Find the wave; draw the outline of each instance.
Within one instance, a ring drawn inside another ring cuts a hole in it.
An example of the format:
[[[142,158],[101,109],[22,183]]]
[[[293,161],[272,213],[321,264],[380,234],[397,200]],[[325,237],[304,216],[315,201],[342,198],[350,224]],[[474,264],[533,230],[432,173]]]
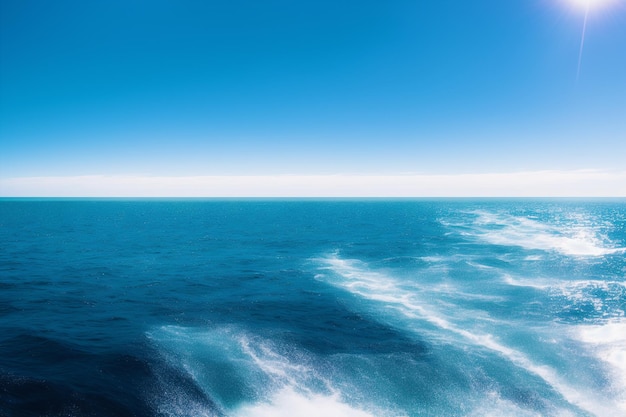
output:
[[[492,391],[485,393],[480,404],[479,404],[466,415],[468,417],[545,417],[545,413],[535,411],[521,408],[512,401],[503,398],[499,393]],[[571,413],[561,410],[557,415],[560,417],[573,417]]]
[[[357,406],[350,401],[349,395],[333,386],[329,378],[325,377],[321,369],[317,369],[310,357],[290,346],[283,346],[234,328],[223,328],[200,330],[174,326],[164,326],[149,333],[148,337],[155,342],[170,364],[188,375],[195,383],[216,405],[217,411],[195,406],[192,410],[184,410],[180,407],[164,405],[159,406],[159,412],[172,417],[179,417],[192,415],[242,417],[304,417],[324,415],[330,417],[363,417],[398,416],[398,414],[372,406],[367,409],[361,404]],[[167,399],[168,404],[182,402],[178,400]]]
[[[466,320],[458,324],[452,315],[443,313],[429,301],[429,294],[426,292],[420,296],[419,292],[409,289],[401,282],[384,273],[370,270],[364,262],[352,259],[342,259],[335,254],[318,260],[322,264],[321,269],[331,272],[330,276],[326,274],[319,274],[318,279],[324,280],[330,284],[344,289],[357,296],[380,303],[385,312],[400,313],[408,322],[403,324],[407,330],[416,331],[414,321],[423,321],[456,337],[448,343],[455,344],[460,342],[473,345],[494,352],[516,366],[540,378],[557,392],[570,404],[595,415],[602,416],[616,415],[615,408],[604,399],[592,394],[584,389],[573,386],[554,369],[546,364],[536,362],[525,353],[505,344],[492,334],[482,330],[475,325],[471,328]],[[471,312],[456,311],[455,313],[473,317]],[[424,332],[423,326],[419,331]]]
[[[373,417],[374,415],[362,410],[354,408],[342,402],[337,395],[331,395],[311,394],[306,395],[298,392],[292,387],[285,387],[272,395],[269,401],[251,405],[247,405],[240,408],[233,415],[239,417],[316,417],[320,416],[339,417]]]
[[[599,318],[604,319],[625,317],[624,304],[626,300],[626,282],[619,281],[589,280],[581,280],[531,279],[515,278],[508,274],[504,274],[502,278],[503,282],[510,286],[532,288],[546,293],[555,301],[563,300],[560,304],[563,313],[585,311],[585,318]],[[578,319],[578,315],[574,316]]]
[[[596,358],[600,359],[606,366],[606,372],[610,374],[613,385],[612,389],[614,397],[619,399],[618,408],[626,414],[626,319],[620,319],[597,325],[588,325],[578,326],[572,331],[573,337],[590,346],[592,351]]]
[[[626,252],[626,247],[618,247],[602,232],[611,225],[605,224],[600,224],[593,218],[581,215],[574,215],[564,220],[555,220],[550,224],[528,217],[511,215],[507,213],[497,213],[481,211],[469,213],[475,217],[470,225],[462,224],[443,223],[446,225],[458,228],[462,234],[476,237],[491,244],[506,246],[516,246],[531,250],[539,250],[559,253],[566,256],[583,257],[598,257]]]

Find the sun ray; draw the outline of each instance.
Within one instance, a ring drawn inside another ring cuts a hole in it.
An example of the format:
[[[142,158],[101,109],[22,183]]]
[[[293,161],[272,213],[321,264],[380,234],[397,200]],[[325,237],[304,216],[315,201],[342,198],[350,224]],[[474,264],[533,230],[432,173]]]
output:
[[[591,0],[587,0],[587,6],[585,12],[582,32],[579,53],[577,69],[576,81],[578,81],[580,74],[581,64],[585,38],[587,23],[589,12],[589,11]]]
[[[593,10],[594,10],[609,6],[611,3],[615,3],[616,0],[567,0],[571,5],[584,11],[584,15],[583,24],[578,57],[576,77],[576,81],[578,82],[580,75],[583,54],[587,28],[589,17]]]

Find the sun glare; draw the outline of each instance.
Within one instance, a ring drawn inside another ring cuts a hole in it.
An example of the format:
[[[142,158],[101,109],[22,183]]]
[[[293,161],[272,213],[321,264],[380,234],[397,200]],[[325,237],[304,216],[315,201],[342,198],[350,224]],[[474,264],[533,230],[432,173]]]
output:
[[[576,80],[578,81],[580,75],[582,58],[583,52],[588,19],[592,9],[598,9],[607,6],[612,3],[614,3],[618,0],[567,0],[569,3],[577,8],[584,10],[584,16],[579,52],[577,69]]]
[[[569,2],[576,6],[587,10],[590,9],[594,9],[602,7],[614,2],[614,0],[569,0]]]

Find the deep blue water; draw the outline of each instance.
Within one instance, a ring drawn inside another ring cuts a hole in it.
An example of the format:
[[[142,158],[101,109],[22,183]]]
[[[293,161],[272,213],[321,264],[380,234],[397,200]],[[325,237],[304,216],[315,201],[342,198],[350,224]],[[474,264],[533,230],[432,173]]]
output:
[[[626,416],[626,201],[622,200],[108,200],[20,200],[0,199],[0,416],[322,416],[326,417],[447,416]]]

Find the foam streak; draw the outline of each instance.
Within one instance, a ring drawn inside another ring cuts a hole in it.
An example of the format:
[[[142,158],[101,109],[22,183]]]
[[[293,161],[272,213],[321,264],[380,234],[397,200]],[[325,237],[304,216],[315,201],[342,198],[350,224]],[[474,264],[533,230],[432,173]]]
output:
[[[492,244],[506,246],[516,246],[531,250],[540,250],[554,252],[569,256],[580,257],[597,257],[625,252],[626,248],[616,246],[600,233],[599,227],[595,225],[593,219],[582,216],[573,217],[563,224],[548,225],[534,219],[502,213],[493,213],[481,211],[473,212],[476,217],[470,233],[480,239]]]
[[[615,415],[614,409],[592,398],[571,386],[560,377],[555,370],[548,366],[536,363],[523,353],[507,346],[498,341],[493,335],[467,330],[458,326],[450,321],[423,300],[418,300],[414,293],[405,290],[393,279],[383,274],[367,270],[365,265],[355,260],[346,260],[333,256],[322,260],[328,269],[345,279],[334,284],[364,298],[382,302],[387,307],[392,307],[408,318],[424,320],[442,329],[458,335],[467,341],[494,352],[507,359],[515,365],[539,377],[563,396],[570,403],[597,416],[608,416]]]

